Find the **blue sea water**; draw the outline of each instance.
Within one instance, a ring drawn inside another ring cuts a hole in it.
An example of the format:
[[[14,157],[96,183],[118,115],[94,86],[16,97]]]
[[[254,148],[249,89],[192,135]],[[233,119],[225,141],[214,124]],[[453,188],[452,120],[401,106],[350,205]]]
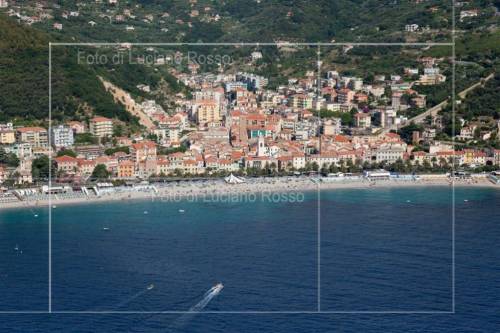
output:
[[[141,201],[60,206],[52,210],[52,306],[53,314],[0,314],[0,331],[17,332],[356,332],[500,332],[500,248],[500,190],[484,188],[456,188],[456,229],[455,309],[453,309],[452,195],[449,187],[426,188],[384,188],[307,192],[304,201],[272,203],[265,199],[242,203]],[[46,311],[48,307],[48,209],[0,211],[0,311]],[[199,314],[144,314],[108,313],[123,311],[187,311],[204,299],[208,290],[219,281],[225,288],[212,298]],[[59,312],[91,311],[87,314]]]

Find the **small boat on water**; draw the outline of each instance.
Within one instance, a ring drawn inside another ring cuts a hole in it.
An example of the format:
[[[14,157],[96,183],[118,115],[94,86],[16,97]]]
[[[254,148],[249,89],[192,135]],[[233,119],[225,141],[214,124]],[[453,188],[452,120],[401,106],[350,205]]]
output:
[[[107,231],[111,229],[107,227],[103,227],[102,230]]]
[[[18,245],[17,243],[14,249],[16,251],[20,250],[19,249]]]
[[[183,209],[179,209],[179,213],[183,213],[186,211]]]
[[[154,284],[150,284],[147,288],[147,290],[152,290],[154,288]]]
[[[224,288],[223,284],[221,283],[216,284],[213,288],[213,292],[218,293]]]

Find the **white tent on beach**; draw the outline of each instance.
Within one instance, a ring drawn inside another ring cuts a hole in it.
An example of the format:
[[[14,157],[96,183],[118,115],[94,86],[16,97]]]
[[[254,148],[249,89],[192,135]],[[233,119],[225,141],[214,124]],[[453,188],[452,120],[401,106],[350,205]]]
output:
[[[224,178],[225,182],[231,184],[240,184],[245,182],[244,179],[234,176],[232,173],[230,175]]]

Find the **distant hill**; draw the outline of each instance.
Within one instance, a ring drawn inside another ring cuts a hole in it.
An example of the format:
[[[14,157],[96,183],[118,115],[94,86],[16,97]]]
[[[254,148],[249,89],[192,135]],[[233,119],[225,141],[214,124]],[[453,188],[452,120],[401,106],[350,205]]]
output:
[[[91,0],[84,5],[77,1],[46,1],[45,7],[55,19],[35,24],[39,28],[54,31],[51,23],[55,21],[63,23],[63,31],[59,34],[73,37],[81,41],[86,40],[114,42],[132,41],[151,42],[271,42],[282,40],[319,42],[342,41],[373,41],[395,42],[415,39],[423,41],[431,39],[435,41],[450,40],[452,21],[451,1],[433,0],[418,1],[414,0],[227,0],[223,1],[203,0],[192,1],[182,0],[133,0],[131,1],[119,1],[117,5],[110,5],[106,0],[98,4]],[[405,31],[406,24],[417,24],[422,28],[429,28],[424,32],[408,35]],[[79,17],[67,17],[68,11],[79,11]],[[25,6],[29,4],[34,7],[35,1],[27,0]],[[88,21],[93,21],[96,25],[90,25]],[[126,30],[132,26],[135,30]]]
[[[45,34],[28,27],[18,25],[8,18],[0,16],[0,82],[3,90],[0,96],[0,121],[16,118],[26,121],[47,119],[48,115],[49,78],[48,71],[49,56],[48,47],[50,38]],[[103,90],[92,69],[84,66],[77,66],[71,59],[71,54],[67,51],[57,55],[57,61],[53,61],[53,104],[53,119],[62,119],[73,116],[84,102],[98,114],[111,117],[116,117],[126,121],[133,120],[121,106],[114,103],[112,97]]]
[[[52,120],[64,120],[70,118],[79,118],[83,119],[93,114],[119,119],[125,122],[137,124],[137,119],[126,112],[123,106],[114,102],[113,97],[103,88],[102,84],[98,79],[98,75],[106,77],[113,82],[123,88],[134,93],[140,93],[135,86],[140,83],[146,83],[154,86],[158,84],[162,78],[167,81],[171,92],[183,90],[168,73],[158,73],[146,66],[131,66],[125,65],[114,68],[109,68],[105,66],[96,66],[78,63],[77,48],[61,47],[53,47],[52,58]],[[0,96],[0,121],[15,120],[26,123],[47,121],[49,105],[49,51],[48,46],[50,41],[54,41],[54,37],[29,27],[17,23],[10,18],[0,15],[0,85],[2,89]]]

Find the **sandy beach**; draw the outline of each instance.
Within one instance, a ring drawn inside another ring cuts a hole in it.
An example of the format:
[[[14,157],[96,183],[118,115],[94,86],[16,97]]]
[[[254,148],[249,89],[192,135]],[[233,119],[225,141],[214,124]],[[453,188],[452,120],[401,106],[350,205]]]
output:
[[[500,188],[500,186],[494,184],[484,177],[477,177],[467,180],[452,180],[444,176],[427,178],[423,177],[419,180],[399,180],[395,179],[372,181],[363,178],[355,179],[325,179],[321,181],[308,177],[285,177],[263,178],[251,178],[241,184],[227,184],[221,179],[217,179],[201,181],[186,181],[152,184],[148,187],[119,187],[103,190],[97,195],[91,195],[87,196],[82,194],[69,196],[51,194],[50,203],[47,195],[45,199],[34,200],[29,198],[22,201],[6,202],[0,203],[0,209],[45,207],[50,204],[54,207],[60,205],[97,203],[104,202],[124,202],[132,200],[142,200],[175,201],[187,200],[201,197],[205,200],[224,200],[220,197],[237,201],[245,196],[250,194],[289,193],[299,193],[309,191],[344,189],[365,189],[385,187],[419,187],[450,186],[460,187],[464,186],[471,187],[483,187]]]

